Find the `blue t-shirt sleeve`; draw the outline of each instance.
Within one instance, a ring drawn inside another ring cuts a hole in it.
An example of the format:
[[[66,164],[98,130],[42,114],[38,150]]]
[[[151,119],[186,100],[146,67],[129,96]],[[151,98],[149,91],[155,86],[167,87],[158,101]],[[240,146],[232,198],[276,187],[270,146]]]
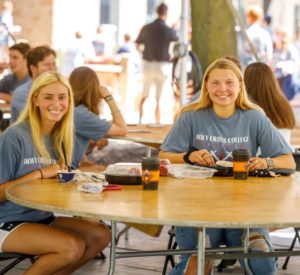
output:
[[[9,94],[11,92],[9,88],[11,80],[11,79],[10,75],[5,76],[3,79],[0,80],[0,93],[5,93]]]
[[[75,120],[75,127],[76,135],[80,136],[86,139],[96,141],[100,139],[105,136],[108,131],[111,127],[112,123],[104,119],[100,119],[100,117],[92,112],[88,111],[88,109],[84,107],[80,108],[76,107],[74,116]]]
[[[292,151],[290,147],[276,128],[272,123],[269,118],[257,112],[253,118],[255,122],[253,120],[252,126],[256,124],[257,130],[257,143],[261,150],[261,157],[274,157],[279,155],[291,153]]]
[[[175,122],[173,126],[170,130],[164,141],[161,146],[160,149],[167,152],[172,152],[179,153],[188,151],[191,145],[192,141],[192,135],[191,131],[192,127],[190,125],[191,122],[189,121],[187,113],[183,113]]]
[[[9,132],[5,134],[7,135],[1,135],[0,138],[0,184],[4,183],[11,180],[15,179],[15,175],[18,174],[16,170],[19,165],[19,161],[21,161],[21,155],[20,157],[21,147],[19,140],[18,142],[17,134],[16,136],[13,132]]]

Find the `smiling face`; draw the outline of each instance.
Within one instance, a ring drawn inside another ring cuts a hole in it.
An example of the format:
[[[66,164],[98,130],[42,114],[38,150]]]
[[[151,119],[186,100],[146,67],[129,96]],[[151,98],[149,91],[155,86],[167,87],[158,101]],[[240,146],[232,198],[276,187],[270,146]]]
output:
[[[59,82],[54,83],[49,85],[42,88],[39,93],[34,99],[34,105],[39,108],[42,126],[43,132],[46,134],[51,132],[56,123],[61,120],[68,110],[69,106],[69,96],[68,89],[64,85]]]
[[[239,81],[236,75],[233,70],[227,69],[223,69],[215,68],[210,72],[206,83],[206,87],[209,97],[213,103],[213,107],[216,112],[220,111],[227,110],[229,116],[231,115],[235,108],[235,103],[241,89]]]

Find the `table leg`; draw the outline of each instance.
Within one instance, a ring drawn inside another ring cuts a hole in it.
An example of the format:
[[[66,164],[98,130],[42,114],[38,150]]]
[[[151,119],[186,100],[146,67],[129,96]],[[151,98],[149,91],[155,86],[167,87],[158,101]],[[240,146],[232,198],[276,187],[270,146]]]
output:
[[[110,258],[109,269],[108,274],[110,275],[114,274],[115,266],[115,262],[116,244],[116,221],[111,221],[111,239],[110,254]]]
[[[249,228],[246,228],[244,243],[244,253],[249,253]],[[245,258],[244,261],[245,265],[245,269],[249,275],[253,275],[253,273],[250,268],[249,265],[249,258]]]
[[[204,228],[200,228],[198,234],[198,270],[197,274],[199,275],[203,275],[204,274],[205,260],[205,228],[203,227]]]

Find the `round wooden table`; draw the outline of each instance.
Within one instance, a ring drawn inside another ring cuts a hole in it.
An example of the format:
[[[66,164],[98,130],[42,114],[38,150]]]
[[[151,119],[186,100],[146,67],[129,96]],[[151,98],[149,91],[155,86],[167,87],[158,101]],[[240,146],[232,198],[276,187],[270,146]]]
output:
[[[18,204],[38,209],[90,218],[112,220],[113,232],[115,228],[115,221],[126,222],[199,227],[198,257],[199,261],[199,269],[198,274],[202,274],[204,260],[205,236],[205,228],[238,228],[261,227],[300,227],[300,173],[295,173],[291,176],[272,178],[259,178],[251,177],[246,180],[236,180],[230,177],[216,177],[198,180],[192,179],[179,179],[168,177],[161,177],[158,191],[144,191],[141,186],[122,186],[122,191],[105,191],[99,194],[91,194],[79,192],[74,184],[61,184],[55,179],[36,180],[11,186],[5,191],[8,199]],[[112,243],[112,254],[115,248]],[[110,257],[114,262],[114,254]]]

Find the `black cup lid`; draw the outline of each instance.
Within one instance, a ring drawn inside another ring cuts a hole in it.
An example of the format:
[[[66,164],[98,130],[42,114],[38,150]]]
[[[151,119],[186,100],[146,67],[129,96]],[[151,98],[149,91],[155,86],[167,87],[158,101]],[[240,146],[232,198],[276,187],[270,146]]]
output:
[[[157,158],[143,158],[142,161],[143,164],[159,164],[160,162],[161,161]]]
[[[233,155],[238,155],[236,154],[241,155],[250,155],[250,153],[248,149],[238,149],[233,151]]]

